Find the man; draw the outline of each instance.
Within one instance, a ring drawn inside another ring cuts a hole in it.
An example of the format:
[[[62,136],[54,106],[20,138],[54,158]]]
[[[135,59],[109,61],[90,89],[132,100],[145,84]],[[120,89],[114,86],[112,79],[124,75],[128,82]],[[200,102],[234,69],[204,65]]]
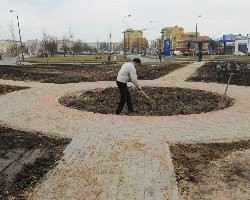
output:
[[[162,54],[163,53],[159,52],[159,59],[161,63],[162,58]]]
[[[202,50],[199,50],[198,54],[199,60],[200,63],[202,60]]]
[[[114,53],[113,60],[114,64],[118,63],[117,62],[116,55]]]
[[[132,62],[130,62],[123,64],[118,74],[116,83],[119,89],[120,93],[120,101],[118,105],[118,107],[116,111],[116,114],[120,114],[122,111],[125,103],[127,102],[128,112],[134,112],[133,105],[132,103],[130,94],[128,90],[127,83],[130,79],[134,85],[139,89],[142,90],[142,89],[138,83],[136,71],[136,67],[137,68],[141,66],[141,60],[138,58],[134,58]]]

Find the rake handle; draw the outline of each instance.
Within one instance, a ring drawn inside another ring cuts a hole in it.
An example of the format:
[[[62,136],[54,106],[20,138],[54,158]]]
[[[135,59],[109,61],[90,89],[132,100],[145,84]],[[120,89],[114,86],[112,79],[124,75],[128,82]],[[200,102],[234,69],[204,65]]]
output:
[[[234,73],[230,73],[230,74],[227,84],[224,94],[225,96],[227,91],[232,75],[234,74]]]

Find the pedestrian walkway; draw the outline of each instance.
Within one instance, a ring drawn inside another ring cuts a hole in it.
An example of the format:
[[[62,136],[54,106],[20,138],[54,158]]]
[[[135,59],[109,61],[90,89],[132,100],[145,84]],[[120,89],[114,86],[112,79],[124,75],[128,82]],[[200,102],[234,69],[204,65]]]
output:
[[[250,122],[250,88],[241,86],[229,86],[228,95],[236,99],[235,106],[215,112],[182,116],[157,116],[153,117],[123,116],[96,114],[64,107],[58,103],[58,98],[63,95],[74,92],[98,88],[115,87],[115,82],[72,83],[61,85],[54,84],[16,81],[0,80],[0,84],[14,85],[31,87],[30,89],[9,93],[0,97],[0,121],[5,124],[18,129],[30,131],[38,131],[53,136],[68,137],[72,138],[72,142],[65,151],[65,155],[56,168],[49,173],[30,195],[30,199],[83,199],[84,195],[91,199],[179,199],[174,178],[168,143],[183,142],[187,143],[200,142],[228,141],[249,139]],[[155,80],[140,81],[142,86],[177,87],[199,89],[221,93],[225,90],[226,84],[185,82],[185,79],[193,73],[204,63],[191,64],[168,75]]]
[[[123,199],[142,199],[178,199],[178,191],[176,183],[168,145],[165,141],[161,141],[153,139],[119,138],[112,136],[104,137],[90,136],[75,138],[71,144],[67,148],[63,161],[48,175],[48,179],[37,186],[30,197],[32,199],[42,200],[53,199],[106,199],[110,200]]]

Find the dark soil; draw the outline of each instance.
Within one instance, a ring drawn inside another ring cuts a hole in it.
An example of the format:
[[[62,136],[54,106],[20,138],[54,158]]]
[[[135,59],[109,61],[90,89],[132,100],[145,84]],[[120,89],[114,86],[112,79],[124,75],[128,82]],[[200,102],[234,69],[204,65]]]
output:
[[[0,95],[8,93],[14,91],[18,90],[27,89],[27,87],[20,87],[14,86],[4,85],[0,85]]]
[[[56,166],[57,162],[63,155],[63,151],[70,140],[68,139],[55,138],[51,138],[44,136],[40,133],[35,133],[20,131],[5,127],[0,125],[0,199],[26,199],[23,195],[25,191],[35,185],[48,171],[50,169]],[[0,85],[0,94],[5,94],[6,92],[10,92],[16,90],[24,89],[25,88],[10,86],[6,86]]]
[[[246,141],[242,141],[227,143],[218,143],[206,144],[202,143],[198,144],[174,144],[170,145],[170,148],[173,162],[175,169],[176,177],[178,186],[181,193],[187,192],[185,187],[189,184],[197,184],[202,182],[202,174],[204,169],[208,168],[211,162],[219,159],[224,158],[230,154],[235,151],[240,151],[250,149],[250,140]],[[237,170],[234,172],[237,173]]]
[[[109,65],[88,65],[76,66],[68,64],[68,65],[41,66],[0,66],[0,79],[8,79],[22,81],[36,81],[46,83],[55,83],[59,84],[70,83],[84,82],[103,81],[115,81],[119,70],[121,66]],[[138,75],[138,79],[144,80],[148,80],[155,79],[168,74],[173,71],[180,68],[184,67],[187,63],[182,63],[178,64],[156,64],[158,65],[143,64],[143,66],[137,70]]]
[[[210,62],[206,64],[197,70],[194,75],[193,75],[187,79],[187,81],[204,82],[212,82],[223,83],[227,83],[230,75],[229,73],[234,73],[230,81],[230,84],[234,85],[245,86],[250,86],[250,63],[242,62],[230,61],[232,62]]]
[[[137,89],[129,88],[134,105],[135,112],[128,114],[133,115],[140,115],[144,116],[153,115],[163,116],[180,115],[197,114],[206,112],[215,111],[221,109],[218,104],[222,99],[222,95],[217,94],[200,90],[196,90],[188,89],[177,88],[145,87],[143,89],[148,96],[155,101],[156,104],[155,109],[150,101],[143,96]],[[83,94],[79,96],[67,96],[60,99],[60,103],[68,107],[98,113],[106,114],[110,113],[114,113],[117,107],[118,103],[120,97],[118,88],[107,88],[100,91],[89,91],[83,92]],[[225,106],[224,108],[233,105],[233,99],[226,96],[225,101]]]

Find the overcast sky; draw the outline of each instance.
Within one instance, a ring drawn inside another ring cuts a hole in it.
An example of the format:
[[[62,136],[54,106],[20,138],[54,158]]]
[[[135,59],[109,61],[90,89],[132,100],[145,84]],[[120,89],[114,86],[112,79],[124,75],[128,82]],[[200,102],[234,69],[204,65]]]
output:
[[[250,33],[250,27],[249,23],[250,19],[250,0],[176,0],[79,0],[0,0],[0,39],[10,39],[11,35],[9,29],[10,24],[13,23],[15,31],[16,38],[19,39],[17,25],[16,14],[8,12],[13,9],[18,12],[22,37],[24,41],[31,39],[36,39],[41,40],[42,36],[42,28],[48,34],[56,36],[59,39],[68,32],[70,26],[74,35],[74,40],[80,39],[86,42],[107,41],[110,30],[112,34],[112,41],[121,41],[123,37],[122,32],[124,28],[145,29],[144,34],[147,39],[152,40],[159,37],[161,28],[168,26],[182,26],[185,32],[194,32],[196,20],[198,24],[198,31],[203,35],[208,35],[213,38],[217,38],[229,33],[238,34],[245,34]],[[198,15],[203,16],[197,20]]]

